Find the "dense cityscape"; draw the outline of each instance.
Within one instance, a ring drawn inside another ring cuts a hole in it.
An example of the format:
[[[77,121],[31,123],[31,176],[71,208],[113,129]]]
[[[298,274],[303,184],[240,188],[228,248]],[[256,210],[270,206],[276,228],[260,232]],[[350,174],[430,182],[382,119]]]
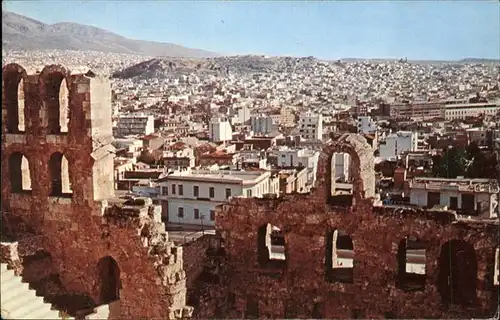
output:
[[[313,57],[247,55],[189,58],[74,50],[4,50],[2,84],[2,319],[150,319],[309,318],[320,319],[485,318],[498,316],[499,277],[500,151],[500,62],[491,60],[429,61],[366,59],[323,60]]]

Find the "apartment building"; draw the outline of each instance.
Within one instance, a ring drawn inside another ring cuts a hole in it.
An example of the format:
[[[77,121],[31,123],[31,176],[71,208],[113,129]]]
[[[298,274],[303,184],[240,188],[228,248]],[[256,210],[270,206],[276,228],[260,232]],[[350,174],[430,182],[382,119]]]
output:
[[[418,102],[404,103],[399,103],[393,104],[389,106],[389,116],[394,119],[409,118],[420,118],[425,119],[438,118],[442,118],[444,115],[444,109],[445,103],[440,101],[434,101],[430,102],[424,101],[416,101]]]
[[[281,125],[285,127],[293,127],[295,124],[295,116],[292,109],[288,108],[281,108],[280,112],[279,123]]]
[[[381,139],[379,146],[379,154],[380,158],[385,159],[390,159],[409,151],[416,151],[418,148],[418,133],[409,131],[398,131],[400,132],[388,134],[385,139]]]
[[[309,140],[322,140],[323,128],[323,120],[321,114],[314,114],[309,112],[302,115],[299,120],[299,133],[302,139]]]
[[[373,133],[377,131],[377,126],[375,121],[369,116],[361,116],[357,118],[357,129],[358,133],[366,134]]]
[[[454,179],[436,178],[418,177],[409,181],[410,204],[431,208],[437,206],[445,206],[452,210],[456,210],[459,215],[476,216],[484,218],[498,218],[499,205],[499,193],[500,189],[496,180],[484,179],[468,179],[460,178]]]
[[[468,103],[466,104],[450,104],[445,106],[445,119],[448,120],[460,119],[464,119],[468,117],[478,117],[482,115],[487,116],[495,116],[500,110],[500,105],[493,103]]]
[[[228,141],[232,140],[233,131],[230,123],[227,118],[213,118],[209,123],[209,134],[211,141],[218,142],[224,141]]]
[[[279,179],[271,179],[271,173],[267,171],[224,171],[196,170],[189,169],[181,171],[176,171],[159,180],[161,191],[159,198],[162,202],[163,216],[170,224],[179,224],[203,226],[213,226],[215,217],[215,207],[227,201],[232,197],[260,197],[268,193],[279,194]]]
[[[154,133],[154,116],[150,115],[120,115],[117,120],[117,124],[115,128],[113,128],[114,132],[112,133],[116,136],[141,135],[149,135]]]
[[[269,134],[277,129],[277,127],[273,120],[270,116],[262,115],[260,116],[255,116],[251,117],[251,127],[253,132],[257,135],[264,135]]]

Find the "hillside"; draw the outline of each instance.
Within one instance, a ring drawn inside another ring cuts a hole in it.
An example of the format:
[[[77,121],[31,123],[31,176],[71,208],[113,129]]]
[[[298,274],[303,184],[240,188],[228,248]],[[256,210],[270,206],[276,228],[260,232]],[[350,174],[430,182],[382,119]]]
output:
[[[108,52],[136,54],[155,56],[182,57],[190,57],[197,58],[218,56],[215,53],[198,49],[187,48],[179,45],[168,43],[163,43],[129,39],[102,29],[90,26],[74,23],[65,22],[50,25],[18,14],[2,11],[2,46],[4,50],[42,50],[46,49],[77,50]]]

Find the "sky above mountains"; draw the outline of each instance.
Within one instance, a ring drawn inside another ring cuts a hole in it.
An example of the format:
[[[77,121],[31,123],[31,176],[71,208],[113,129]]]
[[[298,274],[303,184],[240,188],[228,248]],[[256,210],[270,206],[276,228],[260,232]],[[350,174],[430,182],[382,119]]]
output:
[[[8,0],[3,2],[3,9],[33,18],[46,23],[73,22],[99,27],[132,39],[177,43],[184,46],[208,50],[230,55],[237,54],[254,54],[304,56],[313,56],[324,59],[353,58],[407,58],[413,60],[458,60],[464,58],[479,58],[500,59],[500,1],[463,0],[447,1],[440,0],[428,1],[306,1],[94,1],[90,0],[82,1],[18,1]]]

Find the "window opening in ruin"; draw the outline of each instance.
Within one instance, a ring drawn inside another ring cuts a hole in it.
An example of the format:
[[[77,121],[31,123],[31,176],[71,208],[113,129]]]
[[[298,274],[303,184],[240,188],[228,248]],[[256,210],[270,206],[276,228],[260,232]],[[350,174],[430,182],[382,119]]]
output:
[[[72,192],[69,173],[69,164],[67,158],[61,153],[57,152],[52,154],[49,161],[49,166],[51,177],[51,196],[64,197],[72,197]]]
[[[500,257],[499,248],[496,248],[495,253],[495,258],[494,275],[494,279],[493,283],[495,286],[499,286],[500,280]]]
[[[426,257],[425,244],[413,238],[406,238],[400,241],[397,255],[398,263],[398,269],[397,288],[407,291],[413,291],[422,290],[425,288],[426,276]]]
[[[6,127],[8,133],[21,133],[25,131],[24,102],[24,82],[21,74],[17,72],[9,72],[4,75],[3,83],[5,95],[4,95],[7,114],[7,120]]]
[[[285,240],[283,232],[278,228],[270,224],[265,224],[259,228],[258,235],[258,256],[259,262],[262,267],[274,267],[281,268],[285,267],[286,256],[285,249]]]
[[[48,121],[48,132],[52,134],[68,133],[68,124],[69,120],[68,113],[68,91],[66,81],[64,75],[58,72],[54,72],[48,76],[45,85],[45,107],[47,111]]]
[[[336,230],[327,234],[326,259],[325,258],[326,268],[326,275],[327,281],[334,282],[338,282],[353,283],[354,255],[354,250],[352,238],[341,230]]]
[[[119,292],[121,288],[120,274],[120,270],[116,261],[110,256],[106,256],[101,259],[98,264],[99,275],[100,281],[100,304],[106,304],[115,301],[119,299]]]
[[[29,163],[27,159],[23,154],[19,153],[13,153],[9,159],[9,175],[11,187],[11,192],[16,193],[28,193],[32,191],[30,172]]]
[[[330,183],[330,191],[328,203],[335,206],[349,207],[354,204],[353,184],[350,178],[350,172],[352,172],[352,162],[350,156],[343,153],[338,153],[336,152],[332,154],[330,164],[331,168]]]
[[[470,306],[475,304],[477,298],[476,294],[477,282],[477,260],[475,251],[472,245],[465,241],[461,240],[452,240],[445,243],[441,248],[441,252],[439,260],[438,289],[444,305],[454,305]]]
[[[257,319],[260,317],[259,304],[257,299],[252,297],[248,297],[247,299],[246,306],[246,318],[251,319]]]

